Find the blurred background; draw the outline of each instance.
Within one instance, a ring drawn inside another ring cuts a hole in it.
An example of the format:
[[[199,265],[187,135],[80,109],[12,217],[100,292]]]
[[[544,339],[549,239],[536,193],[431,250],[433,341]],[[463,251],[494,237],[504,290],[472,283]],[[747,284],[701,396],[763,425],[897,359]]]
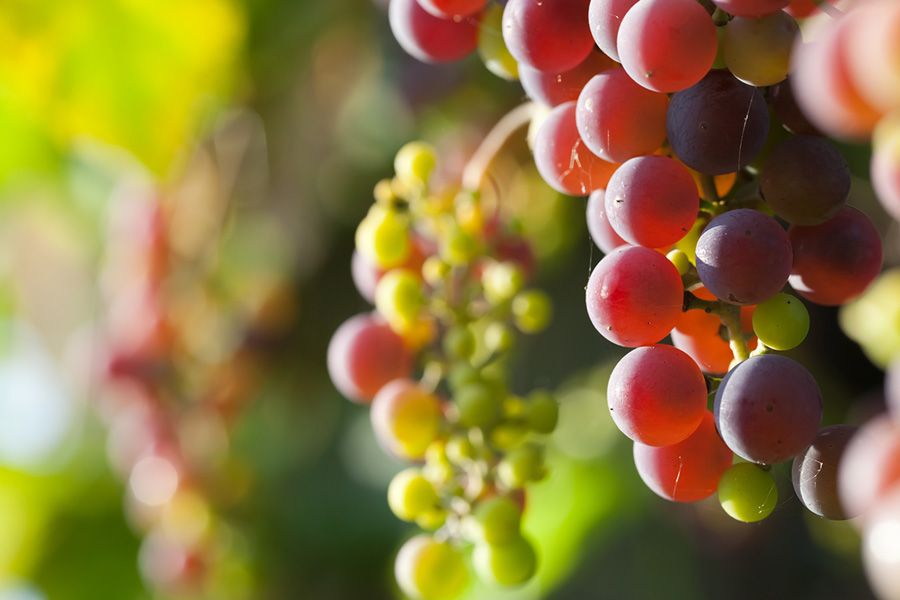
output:
[[[388,481],[402,466],[377,450],[365,408],[343,400],[328,380],[324,352],[331,334],[348,316],[368,309],[349,276],[354,228],[369,206],[374,182],[391,174],[393,154],[404,142],[419,137],[439,145],[446,170],[458,169],[490,125],[524,98],[520,87],[492,77],[475,57],[449,67],[418,64],[398,47],[388,28],[383,0],[304,2],[285,0],[6,0],[0,9],[0,456],[0,600],[191,598],[379,599],[400,597],[392,577],[393,554],[413,529],[393,518],[384,499]],[[538,577],[523,589],[505,593],[474,587],[471,599],[871,598],[860,567],[857,535],[849,525],[816,520],[792,496],[789,471],[778,469],[781,501],[772,518],[750,527],[728,520],[714,500],[686,507],[660,501],[638,481],[627,442],[606,416],[606,378],[620,352],[597,336],[583,309],[584,284],[600,256],[585,233],[583,200],[558,197],[534,174],[523,135],[505,156],[503,194],[542,259],[538,282],[555,298],[557,319],[548,331],[521,343],[512,388],[523,393],[540,385],[559,391],[561,423],[550,445],[550,476],[530,491],[526,529],[537,543],[542,564]],[[812,334],[795,354],[816,374],[827,401],[826,424],[861,420],[879,408],[881,374],[839,329],[836,311],[812,307]],[[864,177],[868,158],[862,148],[844,148],[857,174]],[[853,201],[875,214],[867,183],[856,180]]]

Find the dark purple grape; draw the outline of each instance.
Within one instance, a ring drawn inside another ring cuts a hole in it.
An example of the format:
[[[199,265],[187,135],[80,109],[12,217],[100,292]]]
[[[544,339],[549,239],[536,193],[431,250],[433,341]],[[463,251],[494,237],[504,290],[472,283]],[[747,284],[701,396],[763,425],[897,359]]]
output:
[[[775,219],[753,209],[737,209],[723,214],[712,220],[703,232],[696,246],[697,268],[699,276],[705,287],[717,297],[732,304],[745,305],[756,304],[771,297],[782,289],[790,275],[793,256],[789,237]]]
[[[785,128],[795,134],[816,135],[822,135],[820,131],[813,125],[809,121],[797,104],[793,94],[790,78],[770,88],[768,92],[772,108],[776,116]]]
[[[798,498],[809,510],[817,515],[834,520],[843,520],[855,515],[847,515],[839,499],[837,479],[839,464],[845,449],[858,428],[848,425],[836,425],[822,429],[809,447],[794,458],[792,472],[793,487]]]
[[[814,441],[822,416],[822,399],[816,380],[802,365],[782,355],[767,354],[750,358],[732,369],[723,380],[716,394],[714,409],[718,429],[729,448],[740,456],[750,461],[763,464],[775,464],[799,454]]]
[[[700,172],[713,175],[734,172],[749,164],[760,152],[765,142],[769,128],[769,115],[765,100],[760,90],[739,81],[726,70],[713,70],[696,85],[675,94],[671,99],[667,114],[667,132],[669,141],[674,152],[686,165]]]
[[[766,160],[760,175],[760,190],[767,203],[779,216],[793,224],[804,225],[813,225],[823,222],[833,215],[845,202],[849,193],[851,181],[848,167],[840,152],[825,139],[813,136],[797,135],[789,138],[778,144]]]

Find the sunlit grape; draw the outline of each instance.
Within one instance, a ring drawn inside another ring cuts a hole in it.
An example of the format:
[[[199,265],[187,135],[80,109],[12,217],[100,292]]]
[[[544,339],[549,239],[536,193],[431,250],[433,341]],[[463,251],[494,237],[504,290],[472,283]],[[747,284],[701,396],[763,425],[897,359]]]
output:
[[[718,500],[727,514],[736,520],[748,523],[756,522],[764,519],[769,516],[776,506],[778,498],[775,482],[770,473],[751,463],[738,463],[729,468],[722,476],[718,488]]]

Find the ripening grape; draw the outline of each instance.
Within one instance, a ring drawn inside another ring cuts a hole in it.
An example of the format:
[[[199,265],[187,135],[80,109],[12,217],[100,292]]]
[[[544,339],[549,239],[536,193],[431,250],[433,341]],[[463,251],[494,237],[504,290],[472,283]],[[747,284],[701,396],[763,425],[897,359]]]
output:
[[[676,156],[688,166],[702,173],[714,175],[736,172],[751,162],[761,151],[768,135],[769,125],[769,115],[765,99],[760,90],[739,81],[726,70],[714,70],[694,86],[675,94],[670,100],[666,121],[668,140]]]
[[[789,70],[791,51],[799,30],[797,23],[791,16],[782,11],[777,11],[760,18],[735,17],[725,25],[722,40],[722,51],[725,64],[734,76],[748,84],[759,87],[773,85],[786,79]]]
[[[727,331],[717,315],[700,310],[689,310],[681,314],[671,334],[673,345],[688,354],[703,372],[719,375],[726,373],[734,357],[733,352],[729,344]],[[751,306],[741,307],[742,330],[746,337],[753,332],[749,322],[756,307]],[[747,345],[751,350],[756,347],[756,337],[748,336]],[[697,296],[699,291],[706,291],[701,289],[693,292]]]
[[[792,287],[803,297],[815,303],[829,306],[840,305],[861,294],[877,276],[881,269],[883,256],[881,240],[874,226],[865,214],[852,207],[845,206],[826,222],[812,226],[794,226],[788,231],[793,250],[793,269],[789,280]]]
[[[432,483],[416,468],[410,468],[398,473],[391,481],[388,488],[388,504],[392,511],[400,520],[413,522],[421,515],[435,508],[438,504],[438,496]]]
[[[792,250],[789,238],[777,221],[763,213],[749,209],[737,209],[725,213],[712,220],[701,235],[696,248],[697,271],[705,287],[717,297],[726,302],[742,305],[758,303],[769,298],[781,290],[791,272]]]
[[[865,517],[891,489],[897,488],[900,483],[900,426],[887,415],[882,415],[870,421],[860,428],[852,438],[844,451],[838,467],[838,490],[840,502],[847,515],[854,516],[861,515]]]
[[[525,333],[537,333],[544,330],[549,324],[553,315],[552,303],[546,294],[537,290],[528,290],[518,294],[513,300],[511,307],[515,324],[518,329]]]
[[[530,397],[526,415],[527,424],[531,430],[537,433],[546,434],[552,433],[556,426],[559,415],[559,406],[557,401],[549,393],[540,390],[532,393]]]
[[[794,459],[792,469],[792,483],[797,497],[812,513],[828,519],[843,520],[857,515],[845,511],[838,495],[838,474],[843,455],[850,441],[857,431],[856,427],[845,425],[836,425],[824,428],[820,431],[812,444]]]
[[[452,359],[467,360],[474,354],[476,347],[476,343],[475,336],[469,327],[462,325],[456,325],[446,330],[442,342],[442,346],[446,355]]]
[[[563,103],[577,100],[585,84],[594,76],[616,66],[612,60],[600,52],[592,51],[584,60],[572,69],[557,73],[541,71],[522,65],[519,72],[520,79],[523,89],[530,98],[549,106],[556,106]]]
[[[883,0],[879,2],[862,3],[857,10],[853,10],[855,23],[849,27],[845,49],[848,73],[852,81],[865,101],[877,110],[887,112],[900,107],[900,37],[897,32],[900,28],[900,4]]]
[[[410,380],[398,379],[386,385],[379,391],[372,402],[370,415],[374,431],[379,442],[386,450],[399,457],[414,460],[423,458],[428,447],[438,435],[442,421],[442,410],[440,400],[432,393]]]
[[[871,165],[871,180],[881,205],[896,219],[900,221],[900,110],[884,118],[879,124],[873,139],[873,155]]]
[[[766,160],[760,175],[760,193],[776,214],[792,224],[805,225],[814,225],[822,222],[833,216],[844,203],[849,195],[851,182],[849,168],[839,151],[824,138],[802,135],[798,135],[787,138],[777,145]]]
[[[537,130],[533,149],[535,165],[543,178],[552,188],[562,193],[577,196],[584,196],[598,189],[604,189],[617,166],[598,157],[589,150],[578,134],[576,122],[576,101],[561,104],[552,110]]]
[[[882,114],[864,100],[850,76],[846,54],[848,32],[853,23],[852,14],[857,11],[851,11],[845,18],[822,24],[818,37],[807,43],[798,38],[792,57],[793,68],[791,80],[797,103],[807,117],[816,127],[832,136],[855,140],[862,140],[868,138]]]
[[[531,543],[523,537],[519,537],[503,545],[477,544],[473,554],[473,564],[476,572],[481,580],[489,584],[506,587],[518,586],[527,582],[535,573],[537,566],[537,556]]]
[[[503,15],[503,37],[511,53],[519,63],[538,70],[557,73],[573,68],[585,59],[593,48],[593,39],[586,19],[589,0],[508,0]]]
[[[481,277],[485,298],[493,304],[499,304],[510,299],[521,290],[525,280],[524,275],[517,265],[511,262],[492,262],[485,267]]]
[[[867,520],[863,538],[863,560],[868,579],[879,598],[890,600],[900,598],[900,486],[882,500]]]
[[[753,329],[762,344],[774,349],[782,351],[791,349],[802,343],[809,331],[809,315],[807,309],[799,299],[788,294],[780,293],[757,305],[753,315]]]
[[[772,475],[758,466],[751,463],[738,463],[733,465],[723,474],[718,487],[718,498],[721,505],[727,514],[738,521],[749,523],[761,521],[770,515],[776,506],[778,497],[777,489]]]
[[[709,217],[705,213],[695,220],[691,228],[685,236],[674,245],[675,248],[683,252],[688,258],[692,265],[696,263],[696,245],[702,232],[709,222]]]
[[[418,0],[419,4],[427,11],[435,16],[447,18],[469,16],[477,13],[483,9],[487,3],[487,0]]]
[[[591,0],[588,15],[591,32],[597,45],[604,54],[619,62],[617,46],[617,36],[623,18],[628,11],[639,0]]]
[[[408,259],[411,251],[408,216],[395,209],[377,204],[372,206],[357,228],[355,235],[356,250],[369,262],[381,269],[390,269],[401,265]]]
[[[589,279],[586,291],[586,303],[588,314],[594,327],[607,339],[621,346],[632,347],[655,344],[661,340],[672,330],[682,311],[683,297],[683,285],[677,270],[671,262],[656,251],[641,247],[624,246],[615,250],[602,259],[594,269]]]
[[[722,440],[717,432],[712,414],[706,411],[696,431],[683,441],[675,445],[659,447],[648,446],[635,441],[633,451],[635,464],[639,475],[645,484],[655,493],[664,499],[681,502],[693,502],[706,498],[714,493],[724,472],[732,465],[732,453]]]
[[[384,385],[395,379],[408,376],[412,372],[413,361],[401,338],[385,323],[368,314],[359,314],[345,321],[335,332],[329,344],[327,355],[328,371],[333,383],[344,396],[358,402],[369,402]]]
[[[772,110],[783,126],[790,132],[801,135],[810,135],[821,136],[821,132],[813,125],[798,106],[794,95],[792,81],[790,77],[783,82],[768,89]]]
[[[498,421],[502,415],[502,400],[490,386],[480,382],[474,382],[466,385],[457,390],[454,396],[454,402],[459,412],[459,423],[465,428],[484,427],[489,427]]]
[[[416,189],[426,185],[437,164],[436,150],[429,144],[422,142],[409,142],[399,149],[395,157],[394,166],[397,179],[405,186],[412,189]]]
[[[393,269],[384,275],[377,284],[375,296],[375,304],[378,311],[395,331],[402,332],[411,330],[417,321],[424,302],[420,280],[414,272],[406,269]]]
[[[402,591],[409,596],[418,600],[453,600],[462,594],[469,583],[469,575],[462,553],[448,542],[440,542],[427,535],[420,535],[408,540],[401,548],[395,560],[395,577]]]
[[[605,190],[596,190],[589,196],[586,208],[586,218],[588,230],[593,241],[604,254],[608,254],[617,247],[628,244],[615,231],[610,224],[605,212]]]
[[[665,122],[668,99],[666,95],[650,91],[636,84],[622,68],[615,68],[596,75],[588,81],[578,97],[576,122],[581,138],[593,153],[609,162],[622,162],[635,157],[655,152],[662,144],[666,136]]]
[[[354,250],[351,259],[351,276],[357,290],[364,299],[374,304],[375,290],[378,282],[385,272],[383,271],[362,256],[358,251]]]
[[[506,496],[495,496],[477,504],[471,516],[466,519],[465,526],[467,532],[474,542],[479,544],[498,545],[510,543],[520,537],[521,508],[516,502]]]
[[[694,224],[699,208],[699,200],[694,182],[688,171],[676,160],[663,156],[642,156],[623,163],[611,177],[605,196],[605,212],[613,229],[624,239],[630,243],[653,248],[668,246],[675,243],[686,235]]]
[[[543,453],[541,447],[534,444],[526,444],[510,450],[497,467],[497,476],[500,483],[509,489],[520,489],[525,487],[529,482],[541,479],[545,474]]]
[[[630,76],[640,85],[654,91],[668,93],[685,89],[697,83],[707,74],[715,59],[717,48],[716,29],[708,13],[694,0],[639,0],[625,15],[621,23],[616,40],[620,61]]]
[[[478,32],[477,23],[471,19],[458,20],[437,17],[424,10],[417,0],[391,0],[389,7],[389,20],[391,29],[400,46],[409,54],[423,62],[447,62],[459,60],[476,49]]]
[[[727,13],[740,17],[761,17],[778,11],[788,5],[789,0],[713,0],[714,4]]]
[[[632,440],[651,446],[665,446],[681,442],[696,430],[706,412],[707,394],[705,379],[696,364],[687,354],[671,346],[660,344],[635,349],[620,360],[610,375],[607,396],[611,417],[621,431]]]
[[[722,381],[715,398],[715,412],[718,428],[726,444],[738,455],[750,461],[765,464],[778,463],[799,454],[815,440],[822,416],[822,398],[816,381],[808,371],[798,363],[782,355],[767,354],[749,358],[731,370]]]
[[[484,344],[486,349],[492,353],[500,353],[505,352],[511,349],[515,343],[515,335],[511,327],[504,323],[497,322],[493,322],[484,330]]]
[[[502,20],[503,8],[497,4],[491,3],[485,11],[480,21],[478,36],[478,52],[487,69],[492,73],[506,80],[515,80],[519,78],[519,67],[515,59],[510,53],[504,42],[502,32]]]

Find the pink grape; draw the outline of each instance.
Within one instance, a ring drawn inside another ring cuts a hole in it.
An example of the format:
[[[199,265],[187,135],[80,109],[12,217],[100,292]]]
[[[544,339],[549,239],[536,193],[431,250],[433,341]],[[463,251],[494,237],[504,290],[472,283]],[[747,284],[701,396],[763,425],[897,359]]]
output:
[[[621,346],[632,347],[655,344],[661,340],[672,330],[681,312],[683,301],[683,284],[676,268],[668,259],[655,251],[644,247],[623,246],[612,251],[597,264],[589,279],[586,292],[586,302],[588,314],[594,326],[605,338]]]
[[[380,389],[372,401],[370,416],[374,432],[378,441],[385,450],[400,458],[411,460],[419,460],[423,458],[428,447],[438,436],[443,418],[442,407],[437,396],[413,381],[405,379],[395,379]]]
[[[407,53],[424,62],[449,62],[459,60],[474,51],[477,47],[478,35],[477,23],[472,19],[457,20],[438,17],[428,12],[415,0],[391,0],[389,7],[389,20],[392,32],[400,45]]]
[[[537,70],[558,73],[574,68],[586,58],[594,46],[587,18],[589,0],[509,0],[504,10],[502,22],[504,40],[510,52],[519,63]]]
[[[617,36],[623,18],[628,11],[638,0],[591,0],[588,15],[591,31],[597,45],[606,55],[619,62],[617,46]]]
[[[840,462],[838,473],[838,489],[841,503],[849,515],[860,515],[865,517],[891,489],[900,487],[900,426],[887,415],[882,415],[863,425],[849,443]]]
[[[592,192],[587,202],[586,213],[587,226],[591,237],[594,242],[606,255],[616,248],[628,244],[615,231],[610,224],[605,212],[605,193],[602,189]]]
[[[558,73],[547,72],[534,69],[524,65],[519,65],[519,78],[524,90],[529,97],[548,106],[556,106],[565,102],[577,100],[582,89],[591,78],[600,73],[615,67],[615,63],[601,52],[592,51],[585,59],[574,68]]]
[[[444,18],[463,17],[473,15],[484,9],[487,4],[488,0],[418,0],[419,4],[427,11],[435,16]]]

